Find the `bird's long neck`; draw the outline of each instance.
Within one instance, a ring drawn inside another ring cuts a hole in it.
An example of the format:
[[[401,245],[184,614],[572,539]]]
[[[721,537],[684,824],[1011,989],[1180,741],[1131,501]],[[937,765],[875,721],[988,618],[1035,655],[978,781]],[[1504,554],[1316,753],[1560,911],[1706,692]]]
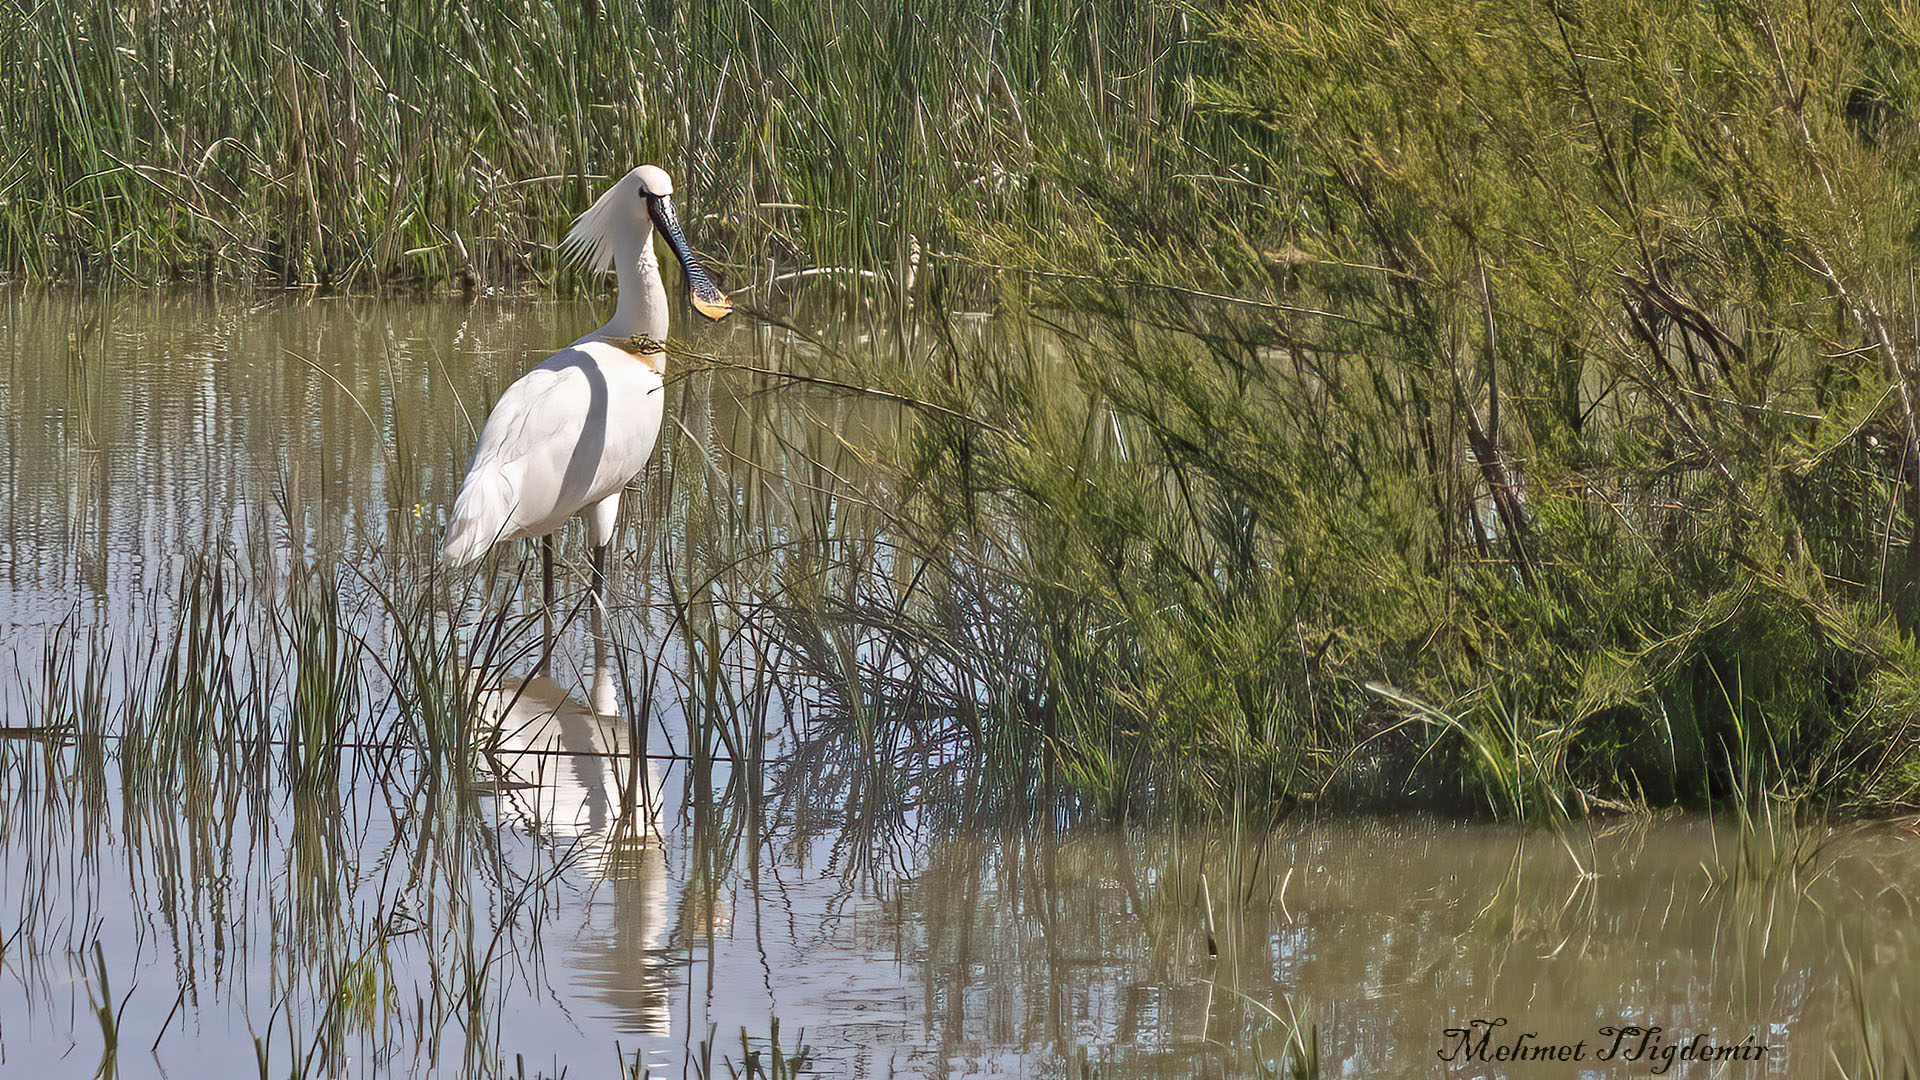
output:
[[[617,275],[617,303],[614,315],[593,337],[616,340],[638,336],[664,341],[669,331],[668,299],[652,243],[652,228],[646,227],[616,243],[613,260]],[[657,369],[664,366],[664,356],[648,358]]]

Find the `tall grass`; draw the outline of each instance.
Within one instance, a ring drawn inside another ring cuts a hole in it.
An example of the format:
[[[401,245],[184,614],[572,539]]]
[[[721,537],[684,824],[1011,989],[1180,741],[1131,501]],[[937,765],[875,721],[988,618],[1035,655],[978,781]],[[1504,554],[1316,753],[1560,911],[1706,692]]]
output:
[[[0,140],[11,146],[0,207],[0,268],[38,280],[119,275],[145,281],[184,277],[357,288],[501,285],[552,273],[549,251],[568,221],[612,175],[653,160],[677,176],[692,235],[730,268],[735,289],[807,268],[842,275],[904,272],[978,219],[1031,213],[1034,144],[1055,136],[1059,119],[1107,155],[1141,151],[1153,126],[1182,119],[1168,83],[1189,69],[1185,13],[1155,5],[955,2],[907,6],[871,0],[712,6],[513,0],[464,5],[333,0],[315,6],[220,0],[208,7],[9,4],[0,14],[0,38],[17,43],[0,62],[8,85],[38,88],[0,104]]]

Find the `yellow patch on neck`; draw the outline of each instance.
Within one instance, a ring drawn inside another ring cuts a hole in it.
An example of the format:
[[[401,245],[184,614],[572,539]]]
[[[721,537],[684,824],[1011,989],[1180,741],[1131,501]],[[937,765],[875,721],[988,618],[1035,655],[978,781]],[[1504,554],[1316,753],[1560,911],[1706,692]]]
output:
[[[604,339],[607,343],[628,353],[663,375],[666,367],[665,342],[639,335],[620,338]]]

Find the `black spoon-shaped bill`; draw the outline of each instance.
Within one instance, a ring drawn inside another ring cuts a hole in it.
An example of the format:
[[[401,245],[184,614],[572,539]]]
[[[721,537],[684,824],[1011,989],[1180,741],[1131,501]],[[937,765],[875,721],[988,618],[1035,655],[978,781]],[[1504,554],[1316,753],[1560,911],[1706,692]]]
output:
[[[714,283],[684,237],[670,198],[664,195],[649,197],[649,211],[655,226],[665,238],[681,266],[693,305],[703,315],[712,320],[722,319],[732,311],[732,302]]]

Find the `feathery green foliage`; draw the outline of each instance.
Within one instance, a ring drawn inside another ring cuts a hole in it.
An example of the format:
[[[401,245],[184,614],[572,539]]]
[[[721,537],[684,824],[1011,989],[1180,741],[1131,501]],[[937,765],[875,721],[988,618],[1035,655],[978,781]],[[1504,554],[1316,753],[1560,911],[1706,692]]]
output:
[[[1584,806],[1706,801],[1758,789],[1873,806],[1913,802],[1914,628],[1920,621],[1920,339],[1914,275],[1920,23],[1899,6],[1600,2],[1535,8],[1411,0],[1326,5],[1270,1],[1207,9],[1186,103],[1130,154],[1102,156],[1094,131],[1070,124],[1034,146],[1030,216],[987,222],[971,239],[975,261],[1016,268],[984,347],[947,339],[926,368],[855,362],[858,376],[975,422],[922,412],[921,443],[899,453],[908,535],[948,570],[993,577],[994,615],[1018,641],[996,727],[1026,731],[1077,792],[1117,810],[1148,794],[1212,811],[1337,792],[1347,801],[1484,800],[1503,813],[1549,817]]]

